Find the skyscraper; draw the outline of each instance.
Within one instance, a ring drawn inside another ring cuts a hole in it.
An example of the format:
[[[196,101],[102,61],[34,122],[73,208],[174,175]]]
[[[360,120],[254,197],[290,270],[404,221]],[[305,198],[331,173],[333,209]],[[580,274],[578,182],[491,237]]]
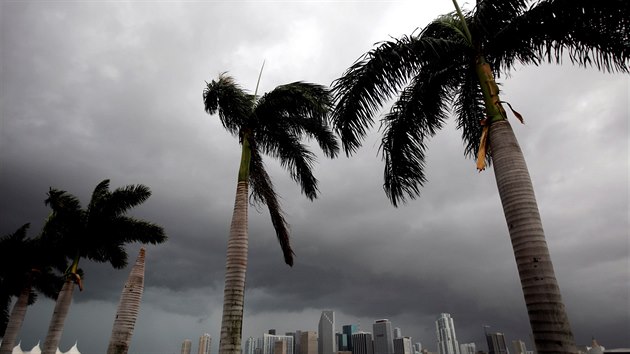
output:
[[[191,354],[192,341],[189,339],[185,339],[182,344],[181,349],[181,354]]]
[[[352,335],[352,340],[354,348],[353,354],[374,354],[372,334],[367,332],[357,332]]]
[[[486,336],[488,347],[489,354],[508,354],[507,346],[505,341],[504,334],[499,332],[493,333],[487,333]]]
[[[474,342],[472,343],[466,343],[460,344],[460,354],[475,354],[476,352],[476,346]]]
[[[255,354],[256,344],[256,342],[254,338],[253,337],[249,337],[246,341],[245,344],[243,354]]]
[[[373,325],[374,345],[374,354],[394,354],[391,322],[387,319],[376,320]]]
[[[527,351],[526,346],[524,341],[520,340],[513,340],[512,342],[515,353],[516,354],[526,354]]]
[[[394,352],[396,354],[414,354],[414,350],[412,344],[411,338],[409,337],[401,337],[403,336],[396,338],[393,340]]]
[[[436,322],[436,331],[438,342],[437,342],[439,354],[460,354],[458,340],[457,342],[453,319],[451,318],[450,314],[446,313],[441,313]]]
[[[200,336],[199,341],[198,354],[210,354],[211,344],[211,337],[208,333],[204,333],[204,334]]]
[[[358,326],[353,324],[351,325],[344,325],[342,328],[342,332],[346,335],[347,339],[347,343],[348,349],[349,351],[353,351],[353,348],[352,335],[358,331]]]
[[[335,354],[336,350],[336,346],[335,339],[336,339],[334,327],[335,327],[334,311],[330,310],[322,311],[318,327],[318,354]]]
[[[398,338],[400,338],[402,337],[402,333],[400,327],[395,327],[393,333],[393,337],[394,339]]]
[[[293,336],[281,335],[275,335],[264,333],[263,336],[263,343],[262,347],[263,351],[263,354],[274,354],[275,346],[277,341],[286,341],[286,354],[293,354]]]
[[[337,333],[335,334],[336,338],[337,348],[337,352],[342,351],[348,351],[348,342],[347,335],[344,333]]]
[[[301,334],[300,346],[301,350],[300,354],[318,354],[318,337],[316,332],[312,331],[303,331]]]
[[[423,349],[422,346],[421,342],[416,342],[414,345],[414,350],[416,353],[420,353],[422,350]]]

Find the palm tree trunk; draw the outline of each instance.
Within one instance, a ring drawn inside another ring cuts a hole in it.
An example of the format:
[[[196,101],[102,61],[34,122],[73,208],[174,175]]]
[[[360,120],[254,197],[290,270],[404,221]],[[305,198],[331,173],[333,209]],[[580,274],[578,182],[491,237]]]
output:
[[[28,305],[28,301],[31,293],[31,274],[28,279],[27,284],[22,290],[17,300],[12,309],[11,313],[0,348],[0,354],[11,354],[24,320]]]
[[[127,354],[140,308],[144,285],[145,263],[145,247],[141,248],[135,264],[130,273],[122,292],[113,326],[109,344],[106,354]]]
[[[510,235],[525,300],[536,347],[538,353],[577,353],[572,332],[554,273],[531,180],[523,155],[509,122],[505,120],[492,123],[490,127],[489,140],[496,181]]]
[[[56,354],[63,330],[66,317],[67,317],[72,301],[73,292],[75,284],[74,280],[70,277],[67,278],[57,298],[52,318],[49,327],[42,354]]]
[[[241,354],[241,343],[245,281],[248,257],[248,227],[247,222],[248,204],[248,181],[238,181],[235,203],[228,242],[227,251],[224,297],[221,334],[219,348],[219,354]]]

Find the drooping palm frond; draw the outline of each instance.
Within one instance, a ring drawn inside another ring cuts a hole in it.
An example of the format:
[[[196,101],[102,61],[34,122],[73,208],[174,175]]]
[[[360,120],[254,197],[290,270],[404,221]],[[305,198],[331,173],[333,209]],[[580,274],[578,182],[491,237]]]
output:
[[[306,135],[307,137],[315,139],[326,156],[335,158],[339,149],[336,138],[328,126],[328,114],[332,106],[332,102],[329,90],[323,86],[310,83],[296,82],[279,86],[261,97],[257,104],[254,112],[257,118],[261,120],[256,128],[268,131],[283,130],[298,136]]]
[[[378,47],[365,54],[360,58],[338,79],[333,82],[333,92],[336,103],[331,119],[335,129],[341,137],[343,148],[348,156],[359,148],[367,132],[373,123],[373,116],[382,106],[389,99],[398,92],[399,88],[404,86],[413,75],[426,63],[438,61],[444,58],[452,57],[452,52],[461,52],[463,45],[461,41],[448,38],[431,37],[425,33],[426,29],[417,36],[404,36],[399,39],[380,43]]]
[[[542,62],[561,63],[565,54],[572,63],[582,66],[594,66],[598,69],[611,72],[628,72],[630,61],[630,8],[626,0],[604,0],[600,1],[580,0],[576,1],[564,0],[547,0],[538,2],[529,9],[513,19],[492,37],[487,38],[483,44],[489,60],[496,70],[509,70],[517,63],[537,65]]]
[[[453,71],[458,78],[459,85],[453,107],[457,123],[457,129],[461,130],[462,138],[464,145],[464,155],[467,157],[475,157],[479,149],[481,133],[483,128],[481,122],[486,116],[486,112],[482,93],[479,86],[479,80],[473,68],[469,67],[463,67]]]
[[[313,167],[316,160],[314,153],[309,150],[307,146],[300,141],[300,136],[291,133],[286,131],[279,130],[273,131],[266,130],[256,132],[255,141],[256,146],[259,151],[264,153],[279,160],[282,167],[288,171],[292,179],[300,185],[302,193],[311,200],[315,199],[318,193],[317,180],[313,174]]]
[[[407,197],[413,199],[420,194],[420,188],[426,180],[424,173],[426,144],[427,140],[434,135],[443,125],[447,117],[447,104],[453,91],[452,68],[438,68],[431,66],[424,66],[413,79],[410,85],[405,88],[389,112],[382,120],[383,136],[380,148],[385,161],[384,178],[384,187],[386,194],[395,207],[401,202],[405,202]]]
[[[249,183],[252,187],[251,196],[253,201],[267,206],[269,211],[272,223],[279,243],[282,250],[285,262],[288,266],[293,266],[293,258],[295,254],[291,248],[289,234],[289,227],[280,204],[272,182],[270,177],[266,171],[262,158],[255,146],[252,150],[252,156],[250,164],[250,172]]]
[[[236,84],[233,78],[224,73],[219,76],[217,81],[213,80],[207,85],[203,92],[203,96],[205,111],[211,115],[218,111],[222,125],[233,135],[237,137],[243,127],[247,125],[248,121],[251,117],[255,99],[252,95],[246,93],[240,86]]]

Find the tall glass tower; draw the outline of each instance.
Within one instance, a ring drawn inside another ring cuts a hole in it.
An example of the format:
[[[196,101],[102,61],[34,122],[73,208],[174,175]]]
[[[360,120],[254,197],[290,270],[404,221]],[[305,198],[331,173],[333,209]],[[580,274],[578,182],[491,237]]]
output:
[[[436,331],[438,342],[437,342],[439,354],[460,354],[459,345],[456,336],[454,324],[453,320],[449,313],[441,313],[436,322]]]
[[[322,311],[318,327],[318,354],[336,354],[335,331],[335,326],[334,311],[330,310]]]
[[[378,320],[373,324],[374,346],[374,354],[394,354],[391,322],[387,319],[381,319],[383,320]]]
[[[210,354],[211,344],[211,337],[208,333],[204,333],[199,339],[198,354]]]
[[[353,324],[351,325],[344,325],[342,328],[342,332],[346,335],[347,339],[348,352],[349,351],[353,351],[353,347],[352,336],[354,333],[358,332],[358,326]]]

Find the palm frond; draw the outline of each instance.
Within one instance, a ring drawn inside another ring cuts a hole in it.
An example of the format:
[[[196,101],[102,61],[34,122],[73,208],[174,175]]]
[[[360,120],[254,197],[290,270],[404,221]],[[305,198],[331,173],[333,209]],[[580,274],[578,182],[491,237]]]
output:
[[[630,61],[630,8],[626,0],[604,0],[600,1],[580,0],[576,1],[560,0],[547,0],[539,2],[521,15],[515,18],[493,37],[485,47],[491,63],[496,69],[511,69],[516,61],[525,64],[537,64],[541,62],[561,63],[566,53],[572,63],[582,66],[594,66],[599,70],[611,72],[628,72]]]
[[[114,216],[118,216],[123,214],[130,209],[144,203],[151,195],[150,187],[140,184],[135,185],[128,185],[117,189],[113,191],[107,201],[105,214]]]
[[[383,119],[381,124],[384,128],[382,142],[380,147],[385,161],[384,180],[384,187],[386,194],[395,207],[401,202],[405,202],[407,197],[413,199],[420,194],[419,188],[427,181],[424,172],[425,161],[426,141],[436,133],[442,126],[447,117],[447,111],[446,104],[449,102],[454,83],[451,79],[452,68],[437,68],[433,66],[425,66],[419,72],[409,86],[405,88],[389,112]]]
[[[378,47],[365,54],[360,58],[338,79],[333,82],[333,94],[336,104],[331,117],[334,127],[341,138],[344,150],[348,156],[358,149],[367,133],[367,129],[372,126],[374,114],[381,108],[384,103],[397,93],[424,64],[442,60],[446,61],[455,52],[461,52],[463,46],[460,37],[456,41],[451,40],[452,35],[446,38],[430,37],[426,29],[417,36],[404,36],[399,39],[380,43]]]
[[[300,137],[287,131],[279,130],[274,131],[266,130],[263,132],[256,132],[255,137],[255,143],[256,149],[273,157],[279,159],[282,167],[288,171],[292,179],[300,185],[302,193],[311,200],[317,198],[318,189],[317,187],[318,181],[314,176],[312,171],[316,158],[306,145],[300,142]]]
[[[270,92],[262,96],[256,105],[255,112],[258,122],[257,129],[275,130],[279,129],[286,130],[297,136],[305,135],[316,140],[326,156],[335,158],[339,149],[338,144],[331,130],[328,126],[328,115],[332,105],[332,100],[329,90],[323,86],[315,84],[302,82],[296,82],[279,86]]]
[[[285,219],[283,211],[278,200],[278,196],[275,190],[270,177],[267,173],[260,153],[254,148],[252,151],[252,156],[250,164],[250,172],[249,183],[252,188],[252,192],[251,196],[254,202],[267,205],[276,235],[284,256],[285,263],[292,267],[294,253],[290,245],[289,230],[289,226]]]
[[[464,146],[464,156],[475,158],[478,151],[483,127],[480,122],[486,117],[484,102],[477,75],[473,68],[466,67],[460,69],[457,73],[460,84],[454,104],[454,111],[457,122],[457,129],[461,129]]]
[[[213,80],[207,84],[203,92],[203,98],[205,110],[208,114],[214,114],[218,112],[222,125],[232,134],[237,136],[242,128],[246,126],[253,110],[255,100],[253,95],[247,94],[240,86],[236,84],[233,78],[224,73],[219,76],[218,80]]]

